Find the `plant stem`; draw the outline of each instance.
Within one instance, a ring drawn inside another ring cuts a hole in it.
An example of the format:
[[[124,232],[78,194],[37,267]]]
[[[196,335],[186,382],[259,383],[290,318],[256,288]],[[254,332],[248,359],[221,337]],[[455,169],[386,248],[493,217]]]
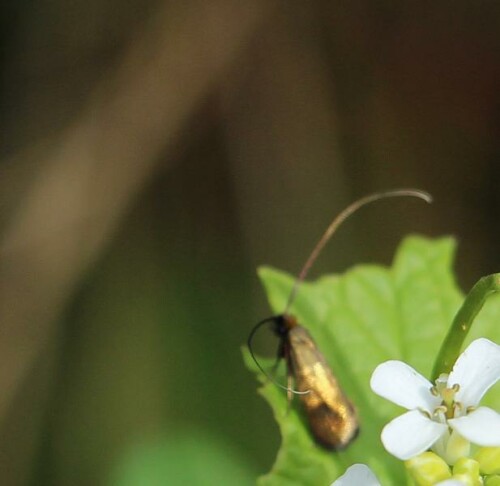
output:
[[[464,302],[455,317],[451,327],[443,343],[436,359],[432,374],[432,381],[435,381],[441,373],[449,373],[453,365],[460,354],[461,348],[475,318],[482,308],[487,298],[493,293],[500,292],[500,273],[496,273],[481,278],[473,287],[466,297]]]

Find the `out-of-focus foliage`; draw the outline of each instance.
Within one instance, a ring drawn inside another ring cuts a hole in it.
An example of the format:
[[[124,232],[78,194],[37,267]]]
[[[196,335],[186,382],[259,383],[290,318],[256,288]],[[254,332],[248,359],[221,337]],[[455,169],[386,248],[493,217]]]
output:
[[[424,234],[453,234],[459,242],[459,282],[469,285],[482,275],[498,270],[499,154],[500,71],[498,67],[500,3],[456,0],[451,10],[447,3],[344,2],[323,0],[309,2],[218,0],[36,0],[0,1],[0,134],[0,483],[11,486],[86,486],[100,483],[133,446],[150,442],[160,430],[165,435],[201,429],[222,437],[249,460],[257,475],[269,469],[280,436],[264,401],[254,393],[254,379],[242,365],[239,349],[251,327],[268,309],[254,269],[264,263],[292,271],[299,268],[307,251],[335,212],[366,193],[404,186],[418,186],[432,193],[437,203],[430,209],[410,201],[370,208],[349,222],[322,258],[322,269],[342,271],[357,262],[389,262],[397,241],[411,230]]]
[[[180,435],[174,434],[166,434],[164,438],[152,444],[137,446],[124,456],[109,482],[107,486],[160,486],[181,484],[202,486],[225,485],[233,485],[249,486],[254,484],[253,472],[247,467],[243,458],[239,457],[231,447],[215,437],[205,434],[200,430],[185,431]]]
[[[262,384],[260,392],[270,404],[281,430],[282,444],[272,471],[260,479],[261,485],[304,485],[329,484],[353,463],[366,463],[373,469],[384,484],[400,485],[406,482],[403,463],[396,460],[383,449],[379,438],[382,427],[398,414],[398,407],[375,395],[369,388],[370,375],[379,363],[391,359],[403,360],[429,378],[436,355],[461,301],[452,270],[454,243],[450,238],[431,240],[418,237],[409,237],[401,244],[391,268],[371,265],[359,265],[339,276],[326,276],[313,283],[304,284],[291,311],[312,334],[346,392],[358,408],[361,425],[361,435],[344,451],[336,453],[325,451],[316,445],[300,412],[300,404],[287,413],[286,394],[264,377],[245,353],[247,366],[255,372]],[[271,307],[277,313],[283,310],[295,277],[266,267],[261,269],[260,274],[267,291]],[[482,335],[500,343],[500,330],[498,323],[500,312],[500,298],[492,297],[474,327],[474,335]],[[497,386],[489,395],[489,403],[495,408],[500,408],[500,390]]]

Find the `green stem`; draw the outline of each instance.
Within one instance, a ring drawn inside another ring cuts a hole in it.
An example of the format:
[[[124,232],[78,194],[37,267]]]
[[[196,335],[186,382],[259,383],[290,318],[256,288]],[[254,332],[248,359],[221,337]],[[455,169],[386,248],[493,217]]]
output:
[[[500,273],[496,273],[482,278],[475,284],[469,293],[454,319],[451,327],[443,343],[436,359],[432,375],[433,382],[438,378],[441,373],[449,373],[453,365],[460,354],[461,348],[475,318],[482,308],[487,298],[493,293],[500,292]]]

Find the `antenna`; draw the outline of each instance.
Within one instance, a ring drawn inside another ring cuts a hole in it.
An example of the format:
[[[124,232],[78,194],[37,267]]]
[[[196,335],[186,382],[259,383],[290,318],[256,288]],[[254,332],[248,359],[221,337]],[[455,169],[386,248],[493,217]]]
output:
[[[306,277],[308,273],[326,244],[341,225],[345,221],[354,213],[362,207],[378,200],[394,197],[415,197],[423,200],[428,203],[432,203],[432,196],[428,193],[424,191],[416,189],[399,189],[388,191],[375,193],[364,197],[352,203],[347,207],[338,215],[334,218],[312,251],[297,277],[284,310],[284,315],[288,312],[292,304],[295,299],[300,286]]]
[[[363,206],[382,199],[394,197],[415,197],[423,200],[428,203],[432,203],[432,196],[428,193],[424,191],[416,189],[399,189],[389,191],[376,193],[366,196],[354,202],[347,207],[337,216],[332,221],[312,251],[301,270],[296,280],[292,289],[283,314],[269,317],[257,323],[251,331],[247,341],[247,344],[252,358],[261,372],[273,383],[280,388],[285,390],[290,393],[294,394],[303,395],[311,392],[310,390],[304,391],[299,391],[283,385],[278,382],[264,370],[256,358],[252,348],[252,344],[254,336],[258,329],[266,323],[273,322],[286,315],[296,297],[301,283],[302,283],[324,247],[342,223]]]

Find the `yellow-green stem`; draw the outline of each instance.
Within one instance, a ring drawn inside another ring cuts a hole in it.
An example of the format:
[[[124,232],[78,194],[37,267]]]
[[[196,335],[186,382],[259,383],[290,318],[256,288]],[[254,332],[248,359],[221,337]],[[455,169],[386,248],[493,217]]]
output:
[[[455,317],[451,327],[442,345],[435,362],[432,375],[433,382],[438,378],[441,373],[449,373],[452,367],[459,355],[464,341],[476,316],[482,308],[487,298],[493,293],[500,292],[500,273],[496,273],[482,278],[476,283],[466,297],[464,302]]]

